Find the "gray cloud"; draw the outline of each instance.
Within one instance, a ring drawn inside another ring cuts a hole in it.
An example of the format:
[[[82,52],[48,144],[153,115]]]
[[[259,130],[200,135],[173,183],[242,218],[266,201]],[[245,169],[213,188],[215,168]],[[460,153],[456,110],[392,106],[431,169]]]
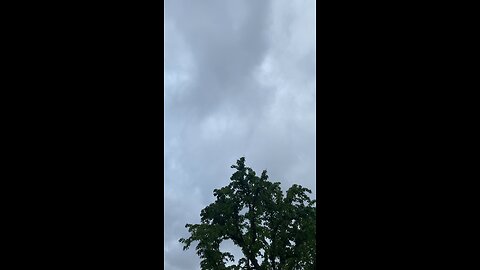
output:
[[[281,181],[285,190],[294,182],[315,190],[315,130],[316,90],[315,67],[315,1],[206,1],[166,0],[165,5],[164,38],[165,52],[165,81],[164,85],[165,107],[164,132],[165,156],[165,220],[164,243],[165,269],[199,269],[199,260],[193,249],[184,252],[177,240],[187,235],[185,223],[198,223],[200,210],[213,201],[212,189],[227,185],[233,170],[229,167],[241,156],[245,156],[249,166],[258,171],[268,169],[271,180]]]

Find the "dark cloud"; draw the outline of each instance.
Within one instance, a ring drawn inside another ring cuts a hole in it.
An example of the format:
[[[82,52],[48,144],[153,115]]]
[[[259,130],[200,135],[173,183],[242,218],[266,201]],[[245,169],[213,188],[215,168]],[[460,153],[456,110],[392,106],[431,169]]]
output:
[[[315,108],[316,81],[315,76],[315,1],[206,1],[166,0],[165,5],[165,60],[165,83],[164,87],[165,105],[164,141],[165,145],[165,240],[165,269],[199,269],[199,260],[193,249],[184,252],[177,240],[187,235],[184,224],[199,222],[199,211],[213,201],[212,189],[227,185],[233,171],[230,167],[241,155],[246,157],[248,165],[258,171],[268,169],[271,180],[281,181],[285,189],[295,182],[315,190]]]
[[[267,48],[267,39],[265,35],[268,15],[268,1],[249,2],[249,6],[243,1],[167,1],[166,9],[167,19],[175,26],[176,34],[181,35],[185,46],[190,52],[192,56],[191,62],[195,67],[190,74],[195,84],[191,84],[186,91],[175,93],[169,104],[172,111],[183,117],[184,114],[201,117],[214,112],[222,108],[222,101],[227,102],[236,110],[249,105],[248,99],[260,101],[267,96],[256,89],[253,76],[254,68],[260,63]],[[173,65],[178,60],[170,57],[168,51],[166,58],[167,65]],[[235,14],[244,14],[239,16]]]

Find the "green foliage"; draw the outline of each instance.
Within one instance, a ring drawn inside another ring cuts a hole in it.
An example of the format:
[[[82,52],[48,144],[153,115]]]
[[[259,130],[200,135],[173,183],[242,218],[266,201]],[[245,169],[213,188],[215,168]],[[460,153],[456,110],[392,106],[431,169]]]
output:
[[[298,269],[315,269],[316,263],[316,201],[309,198],[310,190],[299,185],[294,185],[288,189],[285,197],[278,182],[273,183],[268,181],[267,171],[263,171],[260,177],[250,168],[245,166],[245,158],[241,157],[232,167],[237,171],[232,175],[230,185],[214,190],[215,202],[204,208],[201,212],[201,224],[186,224],[190,237],[186,239],[182,238],[178,241],[184,244],[184,250],[188,249],[194,241],[198,242],[196,250],[201,259],[201,269],[205,270],[242,269],[271,270]],[[233,255],[227,252],[221,252],[219,248],[221,242],[228,239],[241,248],[244,257],[239,260],[237,265],[226,266],[227,262],[235,260]],[[261,257],[261,262],[257,261],[257,257]]]

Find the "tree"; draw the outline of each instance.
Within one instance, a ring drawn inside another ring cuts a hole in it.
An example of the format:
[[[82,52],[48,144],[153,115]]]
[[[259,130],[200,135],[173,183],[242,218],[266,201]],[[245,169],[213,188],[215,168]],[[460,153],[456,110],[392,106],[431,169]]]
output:
[[[316,201],[309,198],[310,190],[299,185],[293,185],[284,195],[278,182],[273,183],[268,181],[267,170],[263,171],[259,178],[251,168],[245,166],[245,158],[241,157],[231,168],[235,168],[236,172],[232,175],[230,184],[220,189],[214,189],[215,202],[204,208],[201,212],[201,224],[185,224],[191,236],[186,239],[182,238],[178,241],[184,244],[183,249],[188,249],[193,241],[199,241],[196,250],[201,259],[201,270],[244,269],[267,270],[302,269],[316,269]],[[240,247],[244,257],[239,260],[237,265],[226,266],[227,261],[234,261],[234,256],[228,252],[219,251],[221,242],[228,239],[232,240],[234,244]]]

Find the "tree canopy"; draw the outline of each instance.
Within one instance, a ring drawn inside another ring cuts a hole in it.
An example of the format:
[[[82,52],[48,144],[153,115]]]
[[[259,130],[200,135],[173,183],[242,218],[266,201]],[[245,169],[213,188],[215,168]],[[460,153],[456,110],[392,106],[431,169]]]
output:
[[[198,242],[196,250],[201,259],[201,270],[244,269],[266,270],[303,269],[316,269],[316,201],[309,198],[310,190],[299,185],[294,185],[288,189],[285,195],[282,191],[279,182],[269,182],[266,169],[260,176],[256,175],[255,171],[245,165],[245,158],[241,157],[232,167],[237,170],[230,178],[231,182],[226,186],[213,191],[216,200],[201,211],[201,224],[186,224],[190,237],[178,240],[184,244],[183,250],[188,249],[194,241]],[[238,264],[227,266],[228,262],[234,261],[234,256],[228,252],[221,252],[220,245],[223,241],[229,239],[240,248],[244,257],[238,260]]]

